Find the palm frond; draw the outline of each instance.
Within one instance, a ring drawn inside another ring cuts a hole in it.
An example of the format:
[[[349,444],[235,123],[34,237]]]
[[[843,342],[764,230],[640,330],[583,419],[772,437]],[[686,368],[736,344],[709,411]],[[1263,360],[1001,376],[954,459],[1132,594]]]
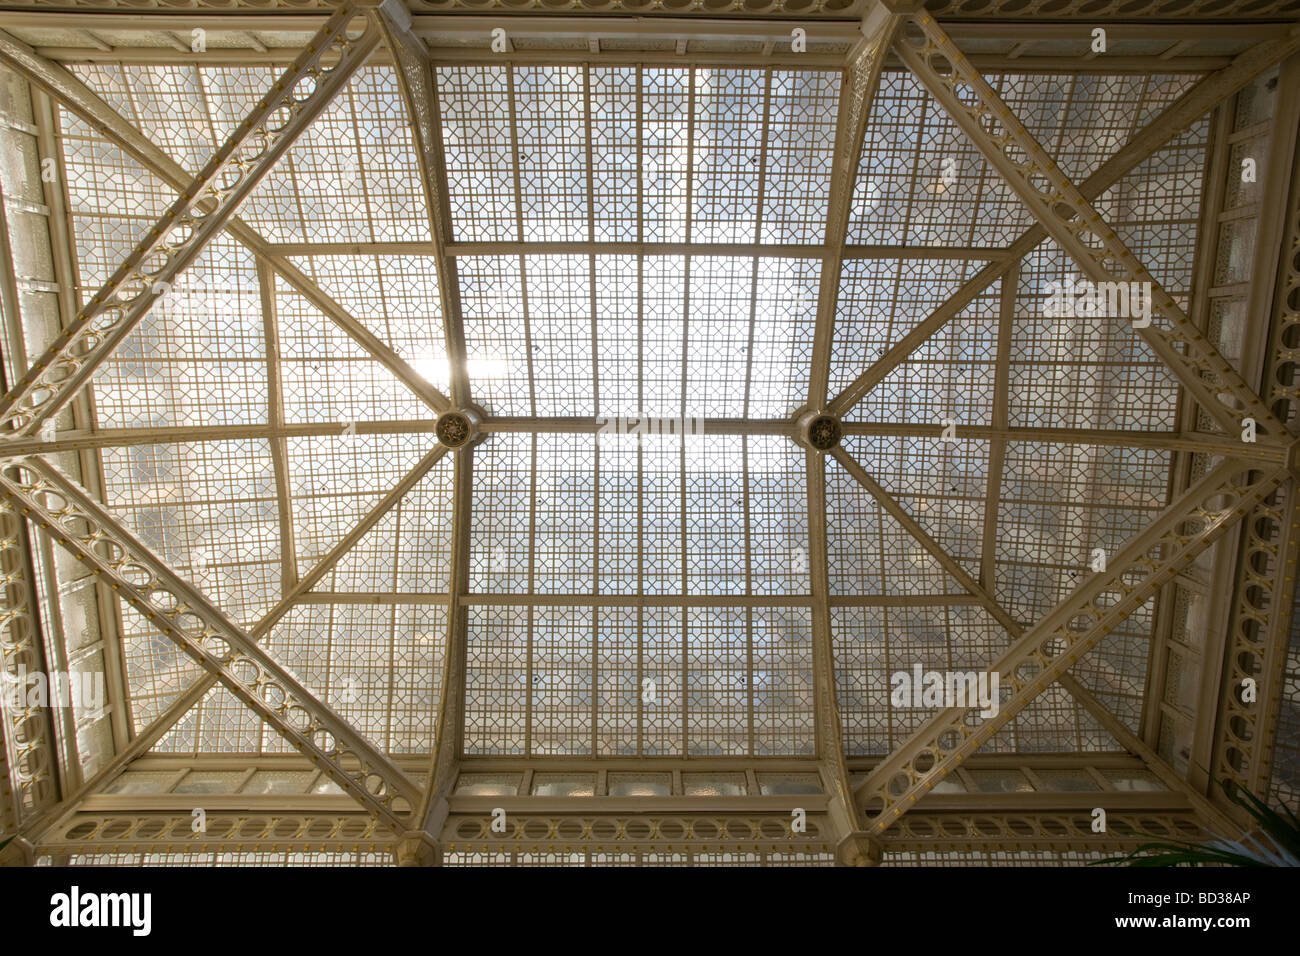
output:
[[[1283,807],[1284,816],[1271,808],[1258,797],[1231,781],[1225,781],[1222,788],[1230,801],[1246,810],[1256,821],[1277,849],[1294,859],[1300,858],[1300,820],[1289,808]]]
[[[1221,785],[1228,799],[1251,815],[1257,825],[1259,833],[1247,833],[1240,841],[1212,833],[1210,840],[1202,843],[1154,839],[1126,855],[1095,861],[1088,865],[1124,864],[1137,867],[1173,866],[1183,864],[1211,864],[1258,867],[1300,867],[1300,818],[1286,806],[1279,814],[1258,797],[1241,788],[1231,781],[1224,781]],[[1155,837],[1151,834],[1138,833],[1143,837]]]

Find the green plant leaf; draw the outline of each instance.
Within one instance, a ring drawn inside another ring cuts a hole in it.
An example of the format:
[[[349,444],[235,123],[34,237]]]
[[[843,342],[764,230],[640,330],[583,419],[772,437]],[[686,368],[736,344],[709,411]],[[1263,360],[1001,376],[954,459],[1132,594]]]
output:
[[[1243,789],[1232,781],[1224,781],[1221,785],[1228,799],[1248,812],[1255,820],[1277,848],[1294,858],[1300,858],[1300,822],[1290,810],[1285,808],[1287,816],[1283,816],[1271,808],[1255,795]]]
[[[1300,819],[1289,808],[1283,807],[1282,814],[1272,809],[1257,796],[1246,791],[1231,781],[1224,781],[1219,783],[1229,800],[1249,813],[1262,833],[1262,838],[1248,832],[1240,841],[1214,834],[1204,843],[1156,839],[1140,846],[1130,854],[1094,861],[1088,865],[1126,864],[1135,867],[1154,867],[1184,864],[1212,864],[1254,867],[1300,866]],[[1155,836],[1150,834],[1138,834],[1144,837]]]

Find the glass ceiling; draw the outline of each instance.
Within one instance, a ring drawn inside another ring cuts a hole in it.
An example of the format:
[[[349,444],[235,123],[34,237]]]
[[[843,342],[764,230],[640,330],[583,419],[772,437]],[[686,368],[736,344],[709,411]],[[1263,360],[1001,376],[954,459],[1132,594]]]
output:
[[[808,398],[841,79],[837,72],[650,67],[437,66],[453,235],[453,246],[473,399],[491,416],[788,419]],[[710,433],[640,438],[537,430],[524,421],[517,432],[494,432],[474,451],[464,749],[470,754],[811,755],[814,746],[809,538],[805,453],[783,435]],[[160,555],[248,629],[339,542],[434,445],[428,406],[282,279],[261,287],[254,254],[226,235],[214,242],[93,381],[100,428],[245,426],[247,436],[104,448],[105,501]],[[449,378],[427,210],[402,95],[391,67],[362,68],[238,214],[427,380],[447,392]],[[1166,451],[1014,440],[993,461],[991,441],[849,435],[843,446],[972,577],[980,578],[987,494],[997,486],[991,593],[1021,623],[1036,621],[1085,574],[1092,548],[1112,550],[1164,506],[1172,458]],[[1030,215],[913,77],[886,72],[870,116],[853,196],[830,360],[830,394],[836,395],[1033,223]],[[383,750],[429,753],[440,703],[451,548],[452,456],[444,457],[266,636],[264,646]],[[995,282],[847,413],[847,422],[992,425],[1000,300],[1012,296],[1009,426],[1171,431],[1178,385],[1125,321],[1043,319],[1046,282],[1074,272],[1050,240],[1023,261],[1008,290]],[[888,704],[888,674],[907,667],[980,668],[1010,642],[1006,631],[835,461],[826,464],[833,641],[846,748],[857,754],[887,753],[927,716]],[[279,74],[272,68],[98,65],[69,67],[187,169],[195,172]],[[1077,182],[1196,80],[1191,76],[1000,76],[992,84]],[[172,200],[171,190],[70,113],[60,115],[82,294],[92,293]],[[1208,125],[1201,121],[1113,186],[1095,203],[1158,280],[1186,305]],[[1131,728],[1138,723],[1153,616],[1151,604],[1137,612],[1073,673]],[[122,610],[132,722],[146,727],[200,672],[125,605]],[[215,688],[155,748],[162,751],[282,752],[288,746],[224,690]],[[987,747],[1025,752],[1119,749],[1074,701],[1054,688],[1017,716]],[[521,243],[692,243],[692,247],[592,251]],[[290,427],[388,422],[384,434],[310,434]]]

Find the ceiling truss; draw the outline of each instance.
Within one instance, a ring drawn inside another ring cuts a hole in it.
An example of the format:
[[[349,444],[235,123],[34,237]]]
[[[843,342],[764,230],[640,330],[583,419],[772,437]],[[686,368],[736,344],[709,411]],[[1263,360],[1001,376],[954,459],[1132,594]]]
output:
[[[247,119],[230,136],[153,229],[149,231],[109,280],[88,302],[71,325],[0,402],[0,421],[9,428],[3,440],[31,435],[75,395],[152,308],[158,297],[168,295],[175,281],[223,227],[263,177],[338,93],[368,56],[377,39],[371,30],[352,43],[346,35],[356,9],[342,6]],[[330,53],[339,58],[326,66]]]
[[[1227,67],[1203,79],[1167,108],[1142,131],[1077,187],[1077,194],[1085,201],[1093,201],[1191,123],[1241,88],[1252,78],[1300,49],[1300,38],[1293,33],[1285,38],[1255,47],[1239,56]],[[985,290],[1006,273],[1011,263],[1018,262],[1049,236],[1046,227],[1036,223],[1009,246],[1004,260],[990,264],[969,280],[942,305],[906,335],[841,393],[832,399],[828,407],[835,414],[843,415],[919,347]]]
[[[11,466],[0,479],[3,515],[13,524],[18,513],[59,541],[210,672],[102,772],[41,822],[58,821],[47,842],[72,848],[74,831],[99,838],[109,822],[78,820],[78,802],[140,754],[219,680],[333,779],[368,812],[367,823],[336,821],[323,840],[303,835],[321,823],[303,818],[283,844],[295,848],[411,838],[424,848],[397,852],[404,862],[434,862],[457,846],[445,828],[456,824],[452,794],[461,754],[468,582],[472,441],[454,451],[453,570],[443,600],[449,605],[443,699],[429,780],[423,791],[256,644],[449,451],[440,443],[307,576],[287,575],[285,596],[257,626],[245,634],[191,586],[180,580],[82,488],[34,454],[38,428],[74,396],[154,304],[157,283],[170,283],[223,226],[257,254],[264,298],[278,274],[442,415],[464,415],[475,440],[495,431],[595,431],[595,420],[492,419],[471,408],[455,256],[448,243],[446,181],[431,60],[404,10],[390,0],[355,38],[347,29],[360,10],[347,4],[332,15],[279,83],[193,180],[76,79],[14,39],[0,36],[0,57],[103,132],[181,193],[175,204],[53,346],[0,402],[11,429],[0,441]],[[966,707],[943,710],[853,786],[839,733],[826,571],[825,448],[807,447],[818,764],[828,785],[829,849],[841,863],[877,863],[880,839],[927,793],[1045,688],[1060,681],[1162,776],[1169,769],[1069,676],[1069,668],[1235,523],[1259,507],[1284,524],[1276,495],[1295,478],[1296,440],[1274,410],[1295,397],[1293,385],[1272,377],[1264,399],[1221,357],[1089,204],[1203,112],[1300,47],[1297,34],[1254,47],[1194,87],[1080,186],[1072,184],[929,14],[880,9],[843,84],[828,230],[819,298],[809,412],[842,416],[915,349],[995,281],[1014,276],[1017,262],[1050,234],[1093,280],[1152,282],[1158,322],[1137,330],[1224,431],[1226,437],[1011,428],[1006,417],[1007,341],[1002,336],[993,426],[962,437],[993,437],[996,449],[1019,438],[1133,445],[1231,456],[1173,500],[1159,517],[1046,617],[1025,629],[989,593],[990,531],[986,524],[980,581],[970,576],[844,448],[831,454],[1010,633],[1014,641],[994,665],[1013,694],[992,719]],[[377,46],[381,31],[398,69],[416,131],[429,209],[451,374],[450,398],[435,389],[234,214],[236,207]],[[842,393],[826,401],[831,333],[854,172],[869,108],[889,44],[1039,220]],[[5,633],[12,646],[31,647],[21,576],[10,569],[23,535],[6,528]],[[804,416],[792,422],[710,422],[719,434],[785,434],[807,445]],[[131,822],[115,846],[137,848],[174,837],[175,821]],[[40,443],[40,452],[114,445],[127,436],[93,431]],[[267,426],[227,434],[268,436],[279,447],[277,473],[284,475],[284,440],[296,431],[273,409]],[[929,426],[847,425],[846,434],[933,434]],[[1222,825],[1219,812],[1177,778],[1164,781],[1189,798],[1202,819]],[[28,731],[6,725],[6,756],[13,781]],[[1263,439],[1253,448],[1233,443],[1245,417],[1254,418]],[[928,824],[916,820],[889,843],[910,851]],[[1284,538],[1273,565],[1294,572],[1295,543]],[[268,132],[268,120],[286,107],[292,116],[277,134]],[[290,98],[295,84],[306,75],[318,80],[306,96]],[[291,526],[287,489],[279,482],[281,524]],[[161,441],[167,430],[142,429],[131,441]],[[1041,842],[1073,846],[1075,833],[1046,837]],[[483,853],[518,852],[499,839]],[[1295,317],[1282,287],[1277,308]],[[26,785],[49,789],[49,772]],[[49,801],[34,796],[19,799],[38,809]],[[516,822],[518,838],[528,837],[526,817]],[[188,438],[219,432],[185,429]],[[1294,287],[1292,262],[1282,284]],[[1280,337],[1271,355],[1288,352]]]
[[[0,478],[2,493],[21,510],[24,517],[43,528],[96,574],[104,575],[118,593],[289,741],[378,817],[392,825],[418,801],[418,790],[389,760],[320,701],[191,586],[182,581],[81,488],[42,460],[28,460],[18,470],[18,476]]]
[[[65,68],[38,55],[31,48],[0,30],[0,61],[25,77],[101,133],[151,173],[181,193],[191,185],[192,177],[177,163]],[[274,250],[257,231],[232,214],[226,225],[226,232],[271,267],[280,278],[333,322],[357,344],[385,366],[432,409],[440,411],[447,407],[449,401],[359,320],[323,291],[282,253]],[[367,49],[372,53],[379,38],[368,33]],[[326,99],[313,101],[317,110],[324,109],[330,101]]]

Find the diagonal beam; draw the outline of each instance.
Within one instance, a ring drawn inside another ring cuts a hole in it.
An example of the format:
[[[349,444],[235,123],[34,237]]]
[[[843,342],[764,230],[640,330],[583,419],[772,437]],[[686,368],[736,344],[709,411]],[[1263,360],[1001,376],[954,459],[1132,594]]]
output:
[[[357,10],[349,3],[337,10],[245,120],[236,128],[168,210],[9,393],[0,400],[0,424],[14,430],[1,436],[5,441],[32,434],[74,397],[234,214],[237,208],[342,88],[375,47],[378,38],[372,28],[353,40],[347,33]]]
[[[993,261],[966,282],[922,322],[909,331],[882,356],[828,403],[828,413],[841,418],[890,373],[970,304],[973,300],[1007,272],[1013,262],[1019,262],[1020,255],[1006,260]],[[1009,247],[1015,253],[1027,253],[1047,236],[1036,225],[1026,232],[1025,236],[1033,236],[1033,242],[1026,241],[1024,235]]]
[[[214,676],[208,674],[199,678],[177,697],[155,720],[133,737],[129,743],[73,794],[66,797],[48,813],[42,815],[42,820],[57,821],[80,805],[85,797],[98,791],[137,758],[145,753],[183,718],[218,682]],[[292,592],[268,612],[249,633],[258,642],[293,604],[301,600],[337,563],[405,494],[447,452],[444,446],[438,446],[370,510],[360,523],[299,581]]]
[[[1024,630],[987,589],[969,576],[961,565],[933,540],[900,504],[881,486],[840,446],[833,452],[844,467],[879,503],[890,514],[965,588],[978,599],[980,604],[1007,630],[1012,639],[1021,637]],[[1151,765],[1153,759],[1163,764],[1145,745],[1068,673],[1063,673],[1058,682],[1091,713],[1099,719],[1125,747]],[[1200,794],[1193,798],[1209,821],[1220,824],[1227,819],[1212,809]],[[1157,771],[1162,778],[1174,772],[1165,765]],[[1171,789],[1186,789],[1193,794],[1183,781],[1182,787],[1171,785]]]
[[[254,641],[260,641],[281,618],[311,590],[396,504],[443,456],[447,449],[440,445],[424,458],[367,513],[353,530],[336,544],[248,633]],[[201,677],[188,687],[164,712],[132,739],[129,745],[121,751],[75,794],[58,807],[60,814],[80,803],[84,796],[96,792],[175,726],[217,683],[217,678],[209,674]]]
[[[192,182],[190,174],[66,69],[41,57],[32,49],[0,30],[0,61],[49,93],[54,99],[120,148],[149,172],[180,192]],[[287,283],[348,335],[363,349],[387,368],[430,407],[440,412],[449,407],[449,400],[346,309],[327,294],[256,231],[235,215],[226,224],[226,233],[271,266]]]
[[[446,448],[440,445],[426,456],[367,513],[353,530],[341,540],[248,633],[256,641],[260,641],[291,607],[303,599],[309,592],[396,504],[446,453]],[[150,747],[181,720],[190,709],[201,700],[217,682],[216,677],[205,675],[193,683],[161,714],[143,730],[70,800],[65,800],[64,805],[78,803],[84,795],[95,792]]]
[[[1151,322],[1133,328],[1173,372],[1186,390],[1229,435],[1240,435],[1244,418],[1252,418],[1262,433],[1280,438],[1286,432],[1253,389],[1205,337],[978,72],[932,17],[923,12],[909,16],[894,47],[898,55],[1033,213],[1038,222],[1094,283],[1135,283],[1150,289]]]
[[[1183,779],[1134,734],[1069,673],[1062,673],[1058,680],[1062,687],[1107,728],[1124,747],[1136,755],[1173,790],[1185,794],[1205,820],[1214,826],[1218,833],[1231,834],[1235,827],[1200,794],[1192,790]],[[967,575],[963,568],[935,542],[887,492],[840,446],[834,449],[835,456],[851,475],[862,484],[886,511],[896,518],[959,583],[979,599],[981,603],[1016,639],[1023,634],[1023,628],[1011,617],[994,597]]]
[[[1163,111],[1077,188],[1086,199],[1095,199],[1152,155],[1193,122],[1248,84],[1253,78],[1300,49],[1300,34],[1293,30],[1286,38],[1253,47],[1236,57],[1229,66],[1204,78]],[[911,354],[1004,274],[1013,262],[1018,262],[1048,236],[1042,225],[1035,225],[1016,239],[1006,251],[1007,258],[984,267],[920,324],[908,333],[883,356],[829,403],[829,413],[841,417]]]
[[[304,273],[283,256],[266,250],[264,242],[256,232],[239,222],[233,222],[227,232],[235,239],[265,260],[287,284],[328,318],[364,350],[383,365],[429,407],[440,413],[450,407],[449,399],[422,376],[392,348],[371,331],[367,326],[322,290]]]
[[[941,710],[877,766],[855,791],[871,819],[868,830],[879,835],[968,756],[975,752],[1030,701],[1068,671],[1075,663],[1255,506],[1290,476],[1283,466],[1264,470],[1230,459],[1209,472],[1174,501],[1150,526],[1127,542],[1112,559],[1106,571],[1086,580],[1035,626],[1024,633],[988,669],[999,674],[1004,698],[996,715],[985,717],[975,708],[959,706]]]
[[[389,490],[347,535],[338,542],[254,627],[249,633],[255,640],[259,640],[308,592],[405,496],[444,456],[448,450],[446,446],[439,444],[415,465],[408,474]]]
[[[961,565],[938,544],[896,499],[868,474],[864,468],[840,445],[831,450],[835,458],[855,480],[859,482],[880,505],[888,513],[898,521],[921,545],[962,587],[979,600],[981,605],[1014,637],[1019,636],[1024,630],[981,584],[970,576]]]
[[[446,251],[451,237],[451,217],[439,104],[433,66],[426,47],[413,33],[409,10],[397,0],[386,0],[380,5],[377,18],[398,69],[397,73],[417,144],[417,157],[425,193],[444,326],[452,395],[456,408],[466,408],[471,402],[456,261]]]
[[[887,11],[883,5],[874,5],[861,26],[866,39],[849,64],[842,78],[825,237],[826,247],[820,282],[813,348],[808,408],[819,409],[825,405],[829,380],[835,316],[848,227],[862,146],[886,55],[901,18]]]
[[[812,597],[811,610],[816,752],[829,791],[828,811],[838,833],[837,863],[863,865],[879,861],[879,849],[872,849],[869,840],[863,840],[864,823],[855,801],[846,762],[836,682],[829,596],[829,583],[825,455],[809,449],[805,453],[807,469],[807,498],[809,522],[809,568]]]
[[[1066,673],[1059,678],[1059,683],[1077,701],[1127,750],[1138,757],[1149,770],[1158,777],[1171,792],[1179,793],[1186,797],[1202,819],[1216,834],[1231,838],[1239,829],[1226,815],[1195,789],[1149,746],[1101,703],[1072,674]]]
[[[29,459],[14,473],[0,475],[0,493],[121,595],[164,634],[216,678],[371,813],[395,828],[420,798],[418,789],[390,760],[310,692],[192,586],[179,579],[165,564],[74,482],[40,459]]]

